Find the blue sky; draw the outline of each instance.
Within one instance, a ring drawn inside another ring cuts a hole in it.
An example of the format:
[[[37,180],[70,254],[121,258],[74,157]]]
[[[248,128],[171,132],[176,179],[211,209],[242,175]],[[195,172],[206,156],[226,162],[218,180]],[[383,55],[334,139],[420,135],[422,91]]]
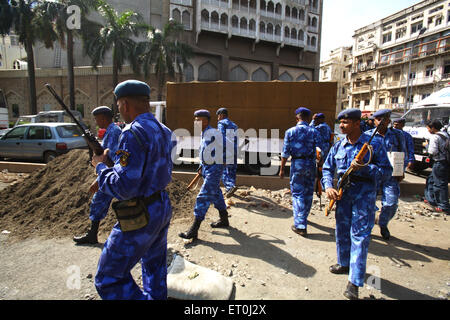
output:
[[[353,44],[353,35],[355,30],[370,24],[422,1],[415,0],[324,0],[323,10],[322,31],[321,54],[321,61],[326,60],[331,50],[343,46],[348,46]]]

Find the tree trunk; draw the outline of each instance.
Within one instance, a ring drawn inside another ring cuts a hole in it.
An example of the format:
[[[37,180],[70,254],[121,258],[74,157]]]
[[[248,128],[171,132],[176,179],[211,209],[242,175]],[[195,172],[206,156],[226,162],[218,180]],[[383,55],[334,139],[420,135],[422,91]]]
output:
[[[113,89],[114,90],[118,84],[118,70],[119,68],[115,52],[115,48],[113,48],[113,77],[112,81]],[[115,120],[117,118],[118,112],[117,102],[115,97],[114,95],[114,100],[112,105],[112,109]]]
[[[25,43],[25,48],[27,55],[28,72],[29,94],[29,103],[30,109],[29,109],[32,115],[37,114],[37,105],[36,92],[35,69],[35,65],[33,47],[31,39],[27,39]]]
[[[74,72],[74,66],[73,45],[73,34],[71,30],[68,30],[67,35],[67,59],[68,67],[67,65],[68,71],[69,92],[70,96],[70,104],[69,106],[71,110],[76,110],[75,93]]]

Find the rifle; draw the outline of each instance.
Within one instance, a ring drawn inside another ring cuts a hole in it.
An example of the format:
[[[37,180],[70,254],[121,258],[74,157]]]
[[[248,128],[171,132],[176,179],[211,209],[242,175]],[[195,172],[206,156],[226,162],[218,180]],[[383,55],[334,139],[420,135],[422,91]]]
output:
[[[316,155],[318,164],[317,165],[317,175],[315,189],[316,194],[319,198],[319,205],[320,211],[322,208],[322,200],[321,202],[322,188],[321,182],[322,174],[322,166],[320,165],[321,161],[321,159],[320,152],[316,150]]]
[[[51,86],[48,82],[45,86],[54,97],[61,106],[68,114],[74,121],[83,134],[82,136],[85,140],[89,148],[94,154],[98,156],[103,155],[104,149],[96,138],[89,129],[85,128],[76,118],[70,110],[59,96]],[[106,164],[110,167],[114,165],[110,158],[108,156]]]
[[[369,141],[365,143],[355,158],[358,162],[362,162],[367,153],[371,147],[371,145],[370,145],[372,141],[379,129],[381,124],[377,126]],[[338,199],[339,201],[342,197],[344,189],[344,185],[346,187],[349,176],[353,173],[353,169],[351,166],[344,174],[341,179],[338,186]],[[325,212],[326,216],[328,216],[334,205],[336,201],[335,200],[331,200],[328,206],[327,208],[326,206]]]

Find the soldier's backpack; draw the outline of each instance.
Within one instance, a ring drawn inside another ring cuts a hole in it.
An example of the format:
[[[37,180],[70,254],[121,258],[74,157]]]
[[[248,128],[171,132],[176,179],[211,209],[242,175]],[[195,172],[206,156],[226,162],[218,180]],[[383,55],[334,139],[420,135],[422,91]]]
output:
[[[438,136],[445,140],[444,146],[444,150],[439,150],[441,151],[446,154],[445,155],[445,156],[447,163],[450,163],[450,138],[449,138],[444,134],[437,133]]]

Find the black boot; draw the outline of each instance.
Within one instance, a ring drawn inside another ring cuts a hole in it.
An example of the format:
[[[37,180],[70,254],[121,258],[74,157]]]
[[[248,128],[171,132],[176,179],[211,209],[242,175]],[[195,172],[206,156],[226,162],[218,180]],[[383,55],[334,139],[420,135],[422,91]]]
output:
[[[225,228],[229,227],[228,214],[227,210],[221,210],[223,211],[219,211],[219,214],[220,220],[215,222],[211,223],[211,227],[214,228]]]
[[[358,300],[358,286],[354,285],[353,283],[349,281],[347,285],[347,287],[344,293],[344,296],[349,299],[352,300]]]
[[[202,221],[197,218],[195,218],[194,222],[190,229],[186,232],[181,233],[180,232],[179,237],[186,239],[192,239],[197,240],[198,238],[198,231]]]
[[[348,274],[349,272],[349,266],[345,267],[338,264],[337,264],[330,266],[329,269],[330,272],[336,274]]]
[[[389,240],[390,238],[390,233],[387,227],[388,226],[380,226],[380,232],[382,236],[383,239],[385,240]]]
[[[81,236],[76,236],[72,239],[78,244],[98,244],[97,235],[100,222],[101,221],[92,221],[90,230],[85,234]]]

